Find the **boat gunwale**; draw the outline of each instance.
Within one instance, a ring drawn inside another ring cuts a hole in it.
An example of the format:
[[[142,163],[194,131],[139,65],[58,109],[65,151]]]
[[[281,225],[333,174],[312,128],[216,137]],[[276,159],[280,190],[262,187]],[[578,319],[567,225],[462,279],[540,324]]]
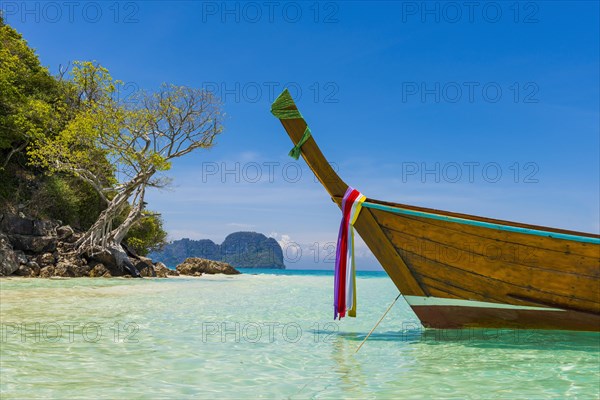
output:
[[[424,237],[409,233],[387,226],[382,226],[387,233],[412,237],[418,240],[453,249],[457,251],[463,252],[480,257],[488,257],[484,253],[457,247],[455,245],[430,238]],[[520,262],[508,260],[498,260],[505,265],[510,265],[514,267],[518,267],[549,272],[557,274],[571,276],[571,275],[594,279],[599,279],[598,275],[592,275],[585,273],[576,272],[528,264]],[[417,255],[419,254],[405,249],[401,250]],[[388,239],[397,247],[393,240],[388,235]],[[555,251],[553,250],[543,249],[546,251]]]
[[[518,222],[498,219],[468,214],[411,205],[378,200],[371,198],[367,198],[365,202],[387,206],[394,208],[403,209],[424,213],[451,217],[465,220],[469,220],[481,222],[492,225],[501,225],[509,227],[522,228],[530,230],[552,233],[556,233],[573,236],[596,239],[600,240],[600,234],[576,231]],[[576,241],[577,240],[567,238],[539,235],[539,236],[559,239]],[[485,228],[498,230],[498,227],[477,225],[477,226]],[[461,221],[453,220],[443,220],[448,222],[461,223]],[[372,208],[382,211],[387,211],[392,213],[394,211],[377,208]],[[521,231],[511,231],[517,233],[528,234],[527,232]],[[416,215],[426,218],[428,217],[424,215]],[[596,244],[592,242],[581,242],[585,243]],[[366,207],[369,208],[367,203]]]

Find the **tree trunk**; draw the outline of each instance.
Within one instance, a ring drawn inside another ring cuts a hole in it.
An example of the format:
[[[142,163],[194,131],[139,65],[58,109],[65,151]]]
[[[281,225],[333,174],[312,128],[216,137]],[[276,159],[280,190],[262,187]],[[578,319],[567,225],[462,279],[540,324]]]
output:
[[[139,219],[142,213],[144,207],[145,185],[146,184],[142,184],[138,189],[138,193],[136,195],[136,199],[126,219],[115,229],[110,233],[110,238],[116,242],[121,243],[134,223]]]
[[[95,246],[100,246],[105,249],[109,238],[109,234],[112,230],[112,222],[116,216],[120,213],[126,204],[127,197],[125,193],[121,193],[111,201],[106,209],[102,211],[97,220],[75,244],[80,254]]]
[[[130,181],[122,187],[121,191],[109,202],[107,208],[103,210],[97,220],[79,240],[75,244],[80,254],[85,252],[95,246],[100,246],[106,249],[107,243],[114,240],[112,224],[113,221],[126,205],[128,200],[133,193],[137,191],[136,198],[139,197],[141,187],[145,188],[147,182],[154,173],[154,168],[137,175]]]
[[[144,204],[145,189],[148,181],[155,171],[152,169],[136,175],[131,181],[123,185],[119,193],[108,203],[108,207],[102,211],[96,222],[88,230],[74,245],[76,247],[79,254],[93,254],[94,249],[100,248],[108,250],[113,256],[118,267],[136,277],[140,276],[139,272],[131,262],[121,244],[132,225],[138,220],[142,213]],[[113,229],[112,224],[114,220],[123,210],[128,203],[129,198],[135,193],[132,208],[125,220],[117,227]]]
[[[115,259],[117,266],[123,270],[129,272],[131,276],[136,277],[141,277],[141,275],[135,266],[131,262],[127,254],[123,248],[120,243],[115,242],[111,242],[107,247]]]

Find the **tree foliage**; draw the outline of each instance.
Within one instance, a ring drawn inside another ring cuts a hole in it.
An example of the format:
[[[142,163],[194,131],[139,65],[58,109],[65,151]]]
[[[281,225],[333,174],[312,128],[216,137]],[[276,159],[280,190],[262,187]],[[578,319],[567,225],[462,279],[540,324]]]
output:
[[[203,90],[165,84],[155,93],[139,92],[134,103],[120,102],[115,91],[119,81],[115,81],[104,67],[92,62],[77,62],[71,73],[71,81],[78,112],[57,135],[40,137],[33,141],[28,152],[32,163],[54,173],[70,173],[92,186],[107,205],[97,220],[76,245],[83,249],[119,244],[143,214],[147,187],[161,187],[167,183],[164,179],[156,178],[154,174],[170,169],[172,160],[188,154],[196,149],[212,147],[215,138],[222,130],[220,104],[212,94]],[[129,213],[125,219],[117,223],[117,217],[128,207]],[[101,159],[108,160],[108,164],[98,163]],[[122,178],[118,181],[114,178],[116,173]]]
[[[29,48],[26,41],[12,28],[0,21],[0,151],[3,155],[0,165],[5,167],[12,156],[21,151],[30,141],[41,137],[54,135],[61,130],[65,121],[62,117],[67,115],[67,107],[63,100],[63,86],[60,81],[51,76],[48,70],[40,65],[38,58],[33,50]]]
[[[163,228],[163,222],[160,215],[149,212],[144,212],[142,216],[130,229],[125,238],[126,243],[136,251],[139,255],[146,256],[151,252],[160,250],[167,242],[167,234]]]
[[[0,195],[6,203],[25,202],[37,216],[59,219],[74,226],[88,230],[79,246],[84,247],[111,242],[117,246],[124,239],[141,254],[162,245],[166,237],[160,216],[146,211],[144,199],[147,187],[163,187],[169,181],[156,175],[169,169],[173,160],[199,148],[211,147],[215,138],[221,131],[222,115],[218,101],[209,93],[198,89],[165,84],[154,93],[139,92],[133,102],[125,103],[119,99],[116,89],[121,82],[113,79],[106,68],[94,62],[75,62],[71,71],[61,70],[60,76],[54,77],[40,63],[36,54],[16,31],[4,23],[0,15]]]

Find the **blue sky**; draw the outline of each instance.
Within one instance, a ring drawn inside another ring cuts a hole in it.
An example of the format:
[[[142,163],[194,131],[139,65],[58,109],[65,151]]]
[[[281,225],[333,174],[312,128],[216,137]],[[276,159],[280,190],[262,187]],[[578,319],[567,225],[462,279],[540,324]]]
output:
[[[344,180],[370,197],[525,222],[592,232],[600,231],[599,142],[599,2],[476,2],[472,7],[469,2],[158,2],[37,2],[5,1],[1,3],[7,22],[21,32],[52,72],[73,60],[97,60],[124,82],[123,97],[139,88],[151,90],[164,82],[213,89],[223,100],[227,116],[224,132],[215,148],[179,160],[168,174],[174,181],[171,190],[148,193],[149,208],[162,213],[171,238],[209,238],[219,243],[231,231],[252,230],[275,236],[284,246],[288,268],[333,268],[331,257],[341,214],[304,164],[286,157],[292,143],[269,110],[273,97],[288,85],[320,146]],[[363,244],[359,248],[359,269],[379,268]]]

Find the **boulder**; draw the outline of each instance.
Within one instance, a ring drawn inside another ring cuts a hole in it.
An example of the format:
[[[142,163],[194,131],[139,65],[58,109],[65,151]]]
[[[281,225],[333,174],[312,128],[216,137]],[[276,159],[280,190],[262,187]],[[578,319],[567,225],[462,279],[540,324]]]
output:
[[[73,265],[69,268],[72,273],[74,277],[88,277],[91,270],[91,266],[87,265]]]
[[[177,276],[180,274],[176,271],[170,269],[160,262],[158,262],[154,264],[154,269],[156,273],[156,276],[162,278],[167,278],[165,277],[170,276],[174,275]]]
[[[48,220],[33,220],[32,235],[39,236],[56,236],[56,230],[59,224],[57,222]]]
[[[103,249],[99,248],[95,250],[87,255],[86,256],[90,263],[96,263],[103,264],[107,268],[111,270],[117,269],[117,261],[114,256],[110,251]]]
[[[84,233],[78,232],[74,232],[74,233],[62,239],[61,240],[65,243],[72,244],[76,242],[82,237],[83,237]]]
[[[139,260],[131,259],[131,260],[136,269],[137,269],[142,277],[156,277],[157,275],[155,268],[151,260],[145,257],[139,256]]]
[[[33,235],[34,229],[34,220],[17,215],[9,214],[3,216],[0,225],[0,230],[1,230],[9,234],[28,235]]]
[[[55,236],[58,223],[50,220],[39,220],[28,218],[23,215],[5,214],[1,220],[0,225],[0,229],[10,235],[41,236]]]
[[[36,262],[42,267],[44,267],[55,264],[56,260],[55,256],[51,253],[43,253],[37,257],[37,261]]]
[[[66,225],[67,226],[63,226],[56,228],[56,232],[57,236],[60,240],[65,240],[73,236],[74,232],[74,231],[70,226]]]
[[[25,265],[20,265],[19,268],[12,274],[15,275],[25,277],[30,277],[33,271],[28,267]]]
[[[79,257],[76,253],[72,252],[69,252],[65,253],[58,253],[58,256],[56,258],[56,262],[59,263],[63,263],[74,266],[78,267],[87,265],[88,263],[86,259],[84,258]]]
[[[26,265],[31,271],[30,276],[38,276],[40,272],[41,269],[37,262],[33,261],[31,261],[26,264]]]
[[[52,265],[44,267],[39,270],[39,278],[64,277],[81,277],[90,275],[91,266],[85,265],[81,265],[73,264],[66,262],[59,261],[56,266]],[[32,268],[33,275],[29,276],[37,276],[35,269]]]
[[[85,277],[89,276],[90,271],[92,267],[84,263],[80,262],[75,263],[65,262],[58,262],[55,269],[55,276],[72,277]]]
[[[23,251],[19,250],[15,250],[14,252],[16,256],[18,264],[27,264],[28,260],[29,261],[27,257]]]
[[[196,274],[224,274],[231,275],[241,273],[232,266],[226,263],[193,257],[195,258],[187,258],[183,263],[178,265],[176,269],[181,275],[190,275],[199,276]]]
[[[0,232],[0,276],[6,276],[10,275],[19,269],[19,264],[15,253],[7,237],[4,233]]]
[[[49,278],[54,275],[54,271],[55,267],[53,266],[48,266],[41,269],[39,275],[40,278]]]
[[[53,276],[68,277],[74,277],[74,275],[71,269],[72,265],[67,263],[61,262],[59,262],[54,269],[54,271]]]
[[[91,277],[110,277],[112,276],[110,272],[103,264],[99,263],[98,263],[90,270],[89,275]]]
[[[9,234],[8,237],[14,249],[22,250],[26,252],[34,253],[49,252],[56,250],[56,238],[52,236],[33,236],[18,234]]]
[[[18,270],[14,272],[14,275],[25,277],[35,277],[39,275],[40,269],[35,262],[31,264],[25,265],[21,265]]]

